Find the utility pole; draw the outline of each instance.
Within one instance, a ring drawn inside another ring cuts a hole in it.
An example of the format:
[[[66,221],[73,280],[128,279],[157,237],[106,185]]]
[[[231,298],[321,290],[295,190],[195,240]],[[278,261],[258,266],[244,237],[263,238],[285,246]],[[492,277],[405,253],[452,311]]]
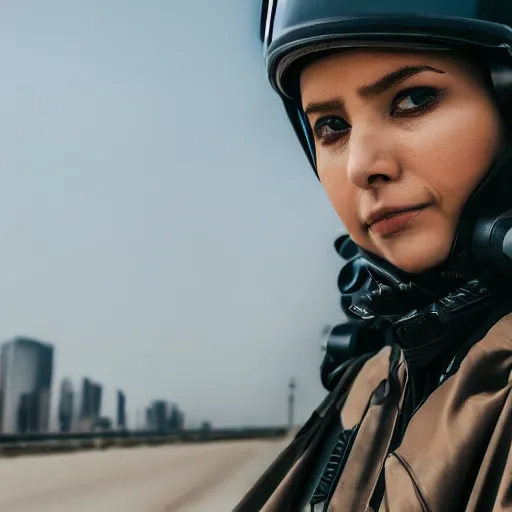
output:
[[[291,430],[294,426],[294,419],[295,397],[295,393],[296,385],[295,380],[296,379],[292,378],[289,383],[288,388],[289,388],[288,403],[288,428]]]

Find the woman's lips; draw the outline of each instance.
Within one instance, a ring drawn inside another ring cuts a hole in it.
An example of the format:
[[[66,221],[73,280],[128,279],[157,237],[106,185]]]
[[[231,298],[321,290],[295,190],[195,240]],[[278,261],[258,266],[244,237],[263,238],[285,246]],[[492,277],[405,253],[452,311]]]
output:
[[[412,219],[419,215],[427,206],[423,205],[413,209],[409,209],[405,211],[400,211],[395,213],[391,213],[383,218],[371,224],[369,228],[372,232],[382,237],[385,237],[402,231]]]

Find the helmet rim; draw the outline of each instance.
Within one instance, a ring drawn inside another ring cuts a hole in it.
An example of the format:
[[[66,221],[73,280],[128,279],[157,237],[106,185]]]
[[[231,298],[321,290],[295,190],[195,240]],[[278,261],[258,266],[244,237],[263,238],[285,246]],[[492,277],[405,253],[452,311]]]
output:
[[[291,27],[283,31],[271,42],[266,51],[267,73],[272,86],[279,94],[287,98],[293,98],[292,89],[289,83],[289,71],[295,68],[305,56],[310,56],[316,53],[320,56],[327,51],[362,48],[405,48],[411,50],[457,50],[474,57],[481,58],[490,64],[497,60],[503,64],[504,59],[512,68],[512,29],[505,25],[487,21],[444,16],[418,15],[375,15],[319,20]]]

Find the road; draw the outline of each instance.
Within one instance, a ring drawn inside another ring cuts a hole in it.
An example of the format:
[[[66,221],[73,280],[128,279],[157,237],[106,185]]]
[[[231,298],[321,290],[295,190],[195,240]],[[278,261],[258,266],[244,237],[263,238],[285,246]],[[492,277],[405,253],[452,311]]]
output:
[[[257,479],[290,440],[246,441],[117,449],[54,455],[26,456],[10,459],[0,459],[0,511],[7,512],[230,512],[244,493]]]

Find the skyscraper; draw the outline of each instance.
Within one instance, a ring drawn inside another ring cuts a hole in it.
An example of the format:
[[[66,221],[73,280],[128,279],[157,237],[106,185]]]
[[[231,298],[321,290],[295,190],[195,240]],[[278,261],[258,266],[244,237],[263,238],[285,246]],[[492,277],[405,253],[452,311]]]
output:
[[[178,404],[173,404],[169,416],[168,420],[169,430],[180,430],[184,428],[185,419],[184,414],[179,408]]]
[[[153,428],[158,431],[164,431],[168,430],[168,421],[169,405],[167,401],[161,400],[157,400],[152,403],[153,415]]]
[[[80,409],[80,413],[79,430],[92,430],[95,428],[96,422],[100,416],[101,410],[102,386],[88,378],[84,378],[82,381],[82,387]]]
[[[59,427],[61,432],[68,432],[72,429],[73,415],[73,400],[74,396],[72,383],[70,379],[64,378],[61,384],[58,417],[59,415]]]
[[[117,393],[117,429],[126,429],[126,400],[125,395],[120,389]]]
[[[2,345],[0,356],[1,371],[0,372],[3,395],[1,426],[2,433],[11,433],[37,431],[47,431],[49,426],[50,404],[50,396],[53,368],[53,346],[33,339],[22,337],[17,337]]]

